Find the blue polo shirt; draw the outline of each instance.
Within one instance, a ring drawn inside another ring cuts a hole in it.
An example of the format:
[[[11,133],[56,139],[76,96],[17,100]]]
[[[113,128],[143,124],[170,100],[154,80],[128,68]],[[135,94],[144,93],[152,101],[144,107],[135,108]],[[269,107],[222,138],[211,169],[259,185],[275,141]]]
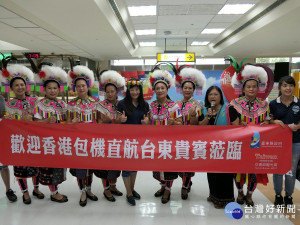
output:
[[[144,111],[139,104],[136,108],[131,102],[132,111],[133,110],[130,114],[131,115],[127,115],[127,112],[126,114],[127,118],[127,121],[123,124],[141,124],[141,120],[143,120],[145,114],[147,115],[149,111],[149,104],[146,102],[145,101],[147,111],[146,114]],[[126,108],[125,102],[124,99],[120,101],[119,102],[117,106],[117,112],[121,114],[122,114],[124,110],[126,112]]]
[[[274,120],[280,120],[285,124],[293,124],[293,122],[296,126],[300,121],[300,102],[298,98],[294,96],[293,102],[287,107],[286,105],[282,103],[280,97],[270,102],[269,106],[270,110],[270,115],[273,116]],[[300,141],[300,129],[299,129],[295,132],[293,132],[293,143],[299,143]]]

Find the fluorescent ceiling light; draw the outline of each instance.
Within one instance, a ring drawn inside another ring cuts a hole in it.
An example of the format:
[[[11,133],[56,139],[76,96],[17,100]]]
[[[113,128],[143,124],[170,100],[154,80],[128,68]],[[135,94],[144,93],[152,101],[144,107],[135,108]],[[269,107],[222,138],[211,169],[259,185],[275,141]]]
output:
[[[156,46],[156,42],[139,42],[140,46]]]
[[[154,66],[157,62],[157,59],[145,59],[145,63],[143,64],[148,65]]]
[[[245,13],[249,10],[255,5],[253,4],[227,4],[217,13],[220,14],[243,14]]]
[[[221,33],[226,29],[224,28],[216,28],[212,29],[205,29],[200,33],[203,34],[217,34]]]
[[[224,58],[196,58],[196,65],[220,65],[225,64]]]
[[[144,63],[143,64],[143,59],[131,59],[127,60],[113,60],[113,65],[116,66],[128,66],[139,65],[143,65]]]
[[[206,45],[209,43],[208,41],[200,42],[195,41],[190,44],[193,46]]]
[[[155,16],[156,14],[156,6],[154,5],[152,6],[132,6],[128,7],[129,12],[130,16]]]
[[[155,35],[156,34],[156,30],[154,29],[146,29],[144,30],[136,30],[136,35]]]

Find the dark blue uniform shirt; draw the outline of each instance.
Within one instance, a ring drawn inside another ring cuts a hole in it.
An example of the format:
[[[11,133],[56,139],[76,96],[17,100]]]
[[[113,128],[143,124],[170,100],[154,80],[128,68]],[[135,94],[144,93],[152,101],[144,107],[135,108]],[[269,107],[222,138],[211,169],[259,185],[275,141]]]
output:
[[[293,101],[288,107],[284,104],[281,101],[280,97],[270,102],[269,106],[270,108],[270,115],[273,116],[274,120],[280,120],[285,124],[293,124],[297,125],[300,121],[300,101],[294,95],[294,99]],[[293,143],[299,143],[300,141],[300,130],[295,131],[297,132],[293,132]]]
[[[145,119],[144,118],[144,114],[146,116],[149,111],[149,105],[146,101],[146,107],[147,111],[146,113],[144,112],[140,105],[139,104],[136,108],[131,102],[131,106],[133,110],[130,114],[130,115],[125,114],[127,117],[127,121],[123,124],[141,124],[141,120]],[[122,114],[124,110],[126,113],[126,107],[124,99],[120,101],[119,102],[117,106],[117,112]]]

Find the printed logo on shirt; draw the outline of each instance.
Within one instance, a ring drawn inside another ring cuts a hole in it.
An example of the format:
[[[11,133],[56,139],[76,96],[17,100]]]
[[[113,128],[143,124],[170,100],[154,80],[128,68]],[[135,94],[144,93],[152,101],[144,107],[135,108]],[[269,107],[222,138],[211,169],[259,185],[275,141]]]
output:
[[[292,109],[295,115],[296,114],[300,111],[300,109],[298,105],[294,105],[292,108]]]
[[[254,131],[254,133],[252,137],[251,136],[251,141],[250,148],[260,148],[260,135],[258,131]]]

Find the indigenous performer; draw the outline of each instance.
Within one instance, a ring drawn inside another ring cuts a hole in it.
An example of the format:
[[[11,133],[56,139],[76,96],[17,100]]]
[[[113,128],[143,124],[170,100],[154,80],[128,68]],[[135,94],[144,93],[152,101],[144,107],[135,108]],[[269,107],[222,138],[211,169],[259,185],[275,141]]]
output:
[[[102,101],[98,105],[98,110],[100,113],[99,123],[115,124],[116,117],[117,113],[117,106],[118,102],[117,95],[124,91],[125,85],[125,80],[117,71],[109,70],[102,73],[99,80],[99,87],[100,95],[105,95],[106,99]],[[117,170],[99,170],[95,171],[95,175],[102,179],[104,190],[103,194],[105,198],[109,201],[113,202],[116,200],[113,195],[120,196],[124,195],[116,187],[117,178],[120,176],[121,171]]]
[[[156,65],[152,71],[153,72],[150,78],[150,83],[156,95],[157,100],[153,101],[150,105],[150,123],[153,125],[182,125],[182,116],[180,107],[173,101],[169,98],[168,94],[168,90],[174,83],[172,76],[167,70],[163,70],[159,69],[159,65]],[[178,172],[169,172],[153,171],[153,177],[159,181],[160,181],[161,187],[154,195],[158,197],[162,196],[161,201],[163,204],[167,203],[170,199],[171,189],[174,179],[177,179],[178,175]]]
[[[12,189],[11,190],[10,183],[10,171],[8,167],[1,164],[0,167],[0,171],[2,179],[6,189],[6,195],[8,199],[10,202],[14,202],[17,201],[17,197]],[[3,115],[4,117],[5,109],[5,101],[2,95],[0,95],[0,120],[1,122]],[[3,70],[0,67],[1,71]]]
[[[4,88],[6,92],[9,92],[9,86],[14,93],[16,97],[6,102],[5,113],[5,118],[10,119],[24,120],[28,121],[32,121],[33,116],[33,111],[34,105],[37,99],[36,97],[30,97],[26,92],[26,90],[33,90],[34,86],[34,76],[32,71],[26,67],[22,65],[14,64],[16,65],[7,65],[8,61],[7,59],[2,60],[3,68],[0,78],[1,88]],[[31,199],[29,193],[28,194],[27,178],[32,178],[34,189],[32,193],[35,196],[39,199],[43,199],[45,195],[39,191],[39,185],[38,168],[32,167],[18,166],[14,166],[14,174],[18,182],[20,187],[23,194],[23,204],[31,204]]]
[[[261,125],[268,124],[270,119],[269,114],[269,110],[268,103],[264,100],[257,98],[257,93],[263,93],[267,85],[268,79],[268,75],[266,71],[263,67],[252,65],[246,65],[239,67],[235,67],[236,72],[232,78],[232,85],[237,93],[238,91],[242,96],[231,101],[230,104],[236,109],[239,118],[240,124],[245,125],[252,123]],[[268,182],[267,174],[241,174],[239,173],[235,175],[235,181],[238,192],[237,203],[242,204],[246,203],[249,206],[254,206],[254,203],[252,199],[252,195],[256,187],[257,183],[263,183],[265,186]],[[243,190],[244,183],[248,183],[247,190],[247,194],[245,197]]]
[[[292,158],[291,170],[287,173],[285,175],[281,174],[273,174],[273,179],[275,194],[274,206],[283,205],[292,208],[294,204],[293,205],[292,195],[294,191],[298,164],[300,157],[300,102],[298,98],[293,95],[296,84],[294,78],[290,76],[285,76],[280,79],[279,84],[279,89],[280,93],[278,98],[270,102],[270,108],[271,124],[280,124],[284,129],[286,123],[293,132]],[[285,176],[285,197],[283,198],[281,194],[283,187],[283,176]],[[286,132],[286,128],[283,132]]]
[[[126,82],[127,89],[125,98],[119,102],[117,106],[117,110],[118,114],[117,113],[116,123],[131,124],[149,124],[149,120],[148,116],[149,112],[149,106],[147,102],[145,102],[143,95],[143,83],[137,79],[133,78]],[[141,197],[134,189],[137,171],[127,171],[123,170],[122,175],[125,186],[127,193],[126,198],[129,205],[135,206],[135,199],[139,200]]]
[[[94,73],[89,68],[85,66],[79,65],[73,67],[73,62],[71,59],[71,69],[68,75],[68,82],[71,87],[73,91],[77,90],[78,97],[75,98],[68,103],[67,119],[67,123],[97,123],[98,119],[97,104],[99,101],[99,99],[94,97],[89,96],[88,92],[88,88],[94,84]],[[98,201],[98,197],[91,192],[91,187],[93,179],[93,170],[85,169],[70,169],[70,173],[77,178],[78,185],[81,193],[79,204],[83,207],[87,205],[87,198],[93,201]]]
[[[206,91],[205,102],[205,107],[203,110],[204,119],[199,123],[202,125],[239,125],[239,121],[237,113],[233,106],[225,105],[223,95],[221,89],[217,86],[212,86]],[[234,196],[233,173],[207,173],[207,177],[209,186],[210,193],[207,199],[208,201],[213,203],[215,208],[219,209],[224,207],[230,202],[234,201]]]
[[[193,99],[193,95],[196,89],[196,95],[201,94],[206,81],[204,74],[200,71],[194,68],[184,65],[176,68],[176,75],[175,84],[177,92],[183,94],[183,99],[178,100],[176,102],[181,109],[183,122],[184,125],[198,125],[198,121],[203,120],[203,116],[201,110],[201,106],[199,102]],[[188,192],[190,192],[191,187],[192,183],[191,178],[196,174],[193,172],[182,172],[178,174],[182,179],[181,199],[186,200],[188,197]]]
[[[59,92],[67,91],[67,74],[62,68],[46,65],[45,65],[41,67],[41,70],[37,69],[35,79],[36,87],[36,91],[43,92],[44,90],[46,97],[40,100],[37,100],[34,109],[34,120],[36,121],[48,123],[65,123],[66,121],[67,104],[57,98]],[[67,196],[63,195],[58,192],[58,184],[62,183],[66,178],[66,169],[60,168],[50,168],[40,167],[39,172],[40,183],[48,186],[51,192],[50,200],[61,203],[69,201],[68,200]]]

